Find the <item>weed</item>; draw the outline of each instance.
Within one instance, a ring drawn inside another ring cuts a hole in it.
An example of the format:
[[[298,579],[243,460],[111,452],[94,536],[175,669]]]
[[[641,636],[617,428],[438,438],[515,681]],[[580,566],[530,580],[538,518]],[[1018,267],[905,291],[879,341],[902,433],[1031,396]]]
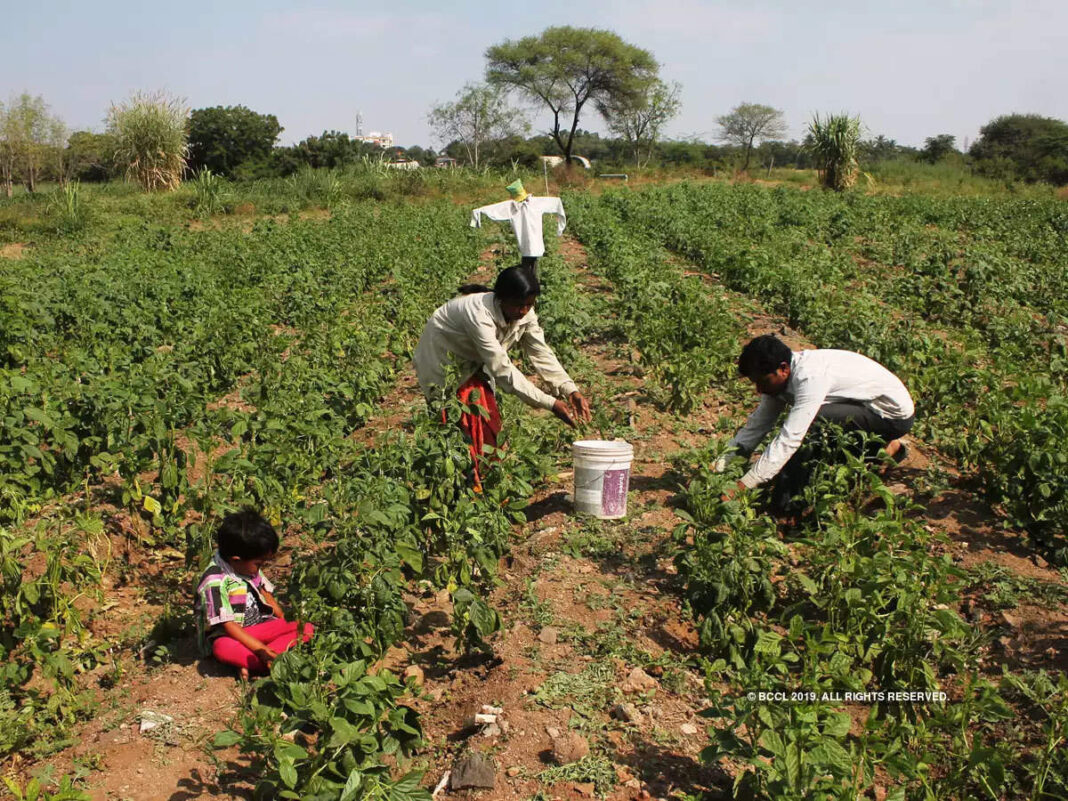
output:
[[[566,781],[581,783],[593,783],[596,794],[601,797],[605,797],[615,785],[617,780],[614,765],[606,757],[599,755],[588,755],[579,761],[546,769],[538,775],[539,780],[551,785],[559,782]]]

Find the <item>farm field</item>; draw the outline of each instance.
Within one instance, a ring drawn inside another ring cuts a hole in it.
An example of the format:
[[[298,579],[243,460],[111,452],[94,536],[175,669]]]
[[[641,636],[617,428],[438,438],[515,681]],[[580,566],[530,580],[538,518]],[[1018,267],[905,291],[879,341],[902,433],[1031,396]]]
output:
[[[461,175],[427,188],[304,176],[279,192],[172,200],[105,192],[52,208],[0,201],[0,555],[3,583],[0,760],[13,798],[37,780],[54,799],[424,798],[465,753],[490,753],[497,767],[491,798],[1034,799],[1068,797],[1068,539],[1068,205],[1042,197],[831,194],[793,187],[704,181],[562,192],[570,224],[539,267],[546,288],[537,309],[549,341],[595,406],[589,435],[625,438],[636,447],[627,519],[584,521],[570,514],[570,430],[505,398],[507,455],[478,495],[469,491],[463,437],[427,417],[409,358],[427,316],[469,278],[485,283],[518,257],[504,228],[467,229],[469,205],[499,195],[499,180]],[[792,345],[864,351],[904,378],[919,407],[910,456],[900,467],[823,470],[812,485],[811,513],[788,529],[747,498],[719,500],[740,474],[707,470],[756,401],[732,365],[747,338],[774,331]],[[248,688],[197,654],[190,597],[221,515],[247,504],[263,509],[282,534],[281,558],[269,569],[284,605],[319,628],[310,646],[280,657],[270,677]],[[496,732],[466,725],[484,703],[504,710]],[[929,693],[942,700],[879,700],[879,693]]]

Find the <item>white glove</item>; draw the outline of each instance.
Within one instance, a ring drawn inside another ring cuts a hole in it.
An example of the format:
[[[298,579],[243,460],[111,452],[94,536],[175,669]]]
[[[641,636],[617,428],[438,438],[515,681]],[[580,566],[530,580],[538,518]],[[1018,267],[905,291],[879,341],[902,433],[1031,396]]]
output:
[[[713,464],[712,469],[714,473],[721,473],[725,472],[730,463],[735,459],[735,453],[729,452],[720,456]]]

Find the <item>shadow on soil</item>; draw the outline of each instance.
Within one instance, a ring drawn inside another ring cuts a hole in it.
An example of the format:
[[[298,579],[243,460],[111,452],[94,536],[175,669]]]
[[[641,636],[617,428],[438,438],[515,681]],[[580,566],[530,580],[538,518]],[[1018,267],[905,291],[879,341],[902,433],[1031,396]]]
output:
[[[217,778],[213,781],[204,777],[200,769],[194,769],[188,778],[181,779],[178,783],[179,789],[168,797],[167,801],[193,801],[191,799],[208,798],[244,799],[248,801],[253,800],[253,789],[251,785],[257,773],[249,766],[244,766],[232,761],[221,763]]]
[[[720,768],[707,766],[694,759],[646,742],[637,744],[633,754],[617,756],[616,761],[626,764],[654,797],[668,797],[673,791],[682,789],[691,794],[702,793],[701,797],[707,801],[714,801],[730,798],[731,777]]]

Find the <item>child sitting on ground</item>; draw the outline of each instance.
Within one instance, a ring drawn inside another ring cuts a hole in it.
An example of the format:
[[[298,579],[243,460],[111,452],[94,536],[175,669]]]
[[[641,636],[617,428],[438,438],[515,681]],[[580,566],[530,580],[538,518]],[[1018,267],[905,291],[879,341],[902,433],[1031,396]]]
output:
[[[298,637],[298,623],[286,621],[282,609],[272,594],[273,586],[260,571],[261,566],[275,558],[279,544],[279,538],[273,527],[256,511],[249,509],[224,517],[216,534],[218,548],[199,582],[194,603],[201,649],[205,656],[212,655],[220,662],[237,667],[243,680],[251,674],[266,674],[278,655],[294,645]],[[305,622],[301,638],[305,643],[312,637],[313,627]]]

